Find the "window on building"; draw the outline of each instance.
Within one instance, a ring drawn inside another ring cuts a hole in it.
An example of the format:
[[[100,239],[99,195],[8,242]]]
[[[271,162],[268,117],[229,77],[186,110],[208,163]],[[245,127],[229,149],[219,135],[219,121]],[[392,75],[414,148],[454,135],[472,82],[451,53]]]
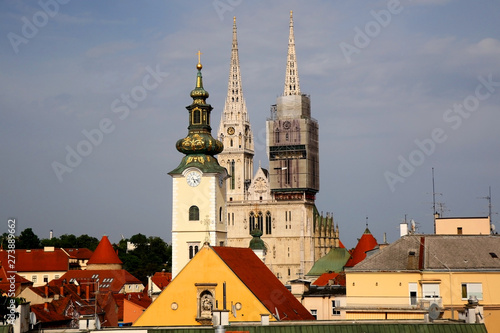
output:
[[[230,189],[233,190],[235,189],[235,164],[234,160],[232,160],[230,166],[230,177],[231,175],[230,184]]]
[[[292,269],[288,268],[288,276],[292,275],[291,274],[291,270]]]
[[[457,227],[457,234],[463,234],[463,230],[462,227]]]
[[[44,283],[48,283],[49,281],[48,275],[44,275],[43,277],[43,281]]]
[[[483,298],[482,287],[482,283],[462,283],[461,288],[462,286],[462,300],[466,300],[476,296],[477,300],[482,300]]]
[[[315,309],[311,309],[311,314],[316,320],[317,318],[317,310]]]
[[[201,122],[201,114],[200,110],[194,110],[193,113],[193,124],[200,124]]]
[[[339,310],[340,305],[340,301],[338,300],[332,300],[332,314],[333,316],[337,316],[341,315],[340,308]]]
[[[427,284],[422,284],[422,294],[424,298],[439,298],[440,296],[440,289],[439,284],[435,283],[429,283]]]
[[[199,219],[199,208],[196,206],[194,205],[189,208],[189,220],[192,221],[198,221]]]
[[[262,212],[258,212],[257,217],[257,228],[261,231],[263,231],[263,216]]]
[[[219,210],[219,222],[222,222],[222,207],[220,207]]]
[[[268,212],[266,212],[266,234],[271,234],[272,232],[272,223],[271,214],[268,210]]]
[[[249,232],[251,233],[255,228],[255,216],[254,212],[250,212],[249,217]]]
[[[417,296],[418,288],[417,283],[412,283],[409,283],[409,289],[410,305],[415,306],[417,305]]]
[[[37,275],[32,275],[32,281],[33,283],[37,283]]]

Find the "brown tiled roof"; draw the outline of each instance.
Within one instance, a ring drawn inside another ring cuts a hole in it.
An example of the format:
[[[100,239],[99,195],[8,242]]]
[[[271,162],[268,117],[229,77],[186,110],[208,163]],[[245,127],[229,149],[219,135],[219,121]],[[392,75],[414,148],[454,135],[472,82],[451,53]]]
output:
[[[454,270],[458,271],[471,269],[482,270],[500,271],[500,236],[480,235],[408,235],[402,237],[377,253],[369,257],[348,271],[375,271],[428,270]]]
[[[314,318],[290,292],[274,275],[267,267],[254,253],[251,249],[247,248],[217,247],[212,247],[218,255],[235,274],[263,304],[270,312],[278,316],[280,320],[314,320]]]
[[[23,272],[32,272],[55,271],[67,271],[69,268],[69,258],[67,254],[60,249],[54,249],[54,251],[46,251],[43,249],[35,249],[31,250],[15,250],[16,261],[15,271],[22,273]],[[0,261],[3,263],[8,263],[8,251],[4,250],[0,250]]]
[[[122,264],[122,262],[119,258],[112,246],[107,236],[103,236],[101,240],[90,259],[88,260],[87,265],[94,264]]]

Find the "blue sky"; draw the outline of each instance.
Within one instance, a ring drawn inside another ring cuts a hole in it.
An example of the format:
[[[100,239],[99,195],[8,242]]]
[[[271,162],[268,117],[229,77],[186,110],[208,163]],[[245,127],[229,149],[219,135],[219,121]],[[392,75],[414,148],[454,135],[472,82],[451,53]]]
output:
[[[217,130],[227,88],[233,16],[237,17],[242,84],[256,143],[255,167],[268,165],[265,149],[265,124],[269,109],[283,89],[287,49],[289,10],[294,12],[296,48],[302,92],[311,95],[313,117],[319,121],[321,189],[316,198],[319,211],[333,212],[343,243],[352,248],[364,230],[367,216],[371,232],[381,241],[385,232],[390,243],[399,236],[398,227],[405,215],[416,220],[419,232],[432,233],[432,167],[435,171],[437,201],[445,204],[444,216],[486,216],[488,187],[492,187],[493,209],[499,206],[500,78],[500,3],[443,0],[383,1],[259,1],[237,0],[192,1],[4,1],[0,3],[0,187],[2,194],[0,205],[6,231],[7,217],[18,218],[18,232],[30,227],[44,239],[52,228],[56,235],[86,233],[99,238],[106,233],[114,242],[140,232],[170,240],[171,220],[171,178],[166,174],[177,166],[182,156],[174,149],[175,142],[187,134],[187,106],[192,102],[189,94],[195,83],[197,51],[201,49],[204,82],[213,110],[212,127]],[[66,160],[69,150],[85,152],[70,167]],[[57,177],[54,163],[67,168]],[[90,147],[86,135],[94,134]],[[128,104],[123,96],[135,96]]]

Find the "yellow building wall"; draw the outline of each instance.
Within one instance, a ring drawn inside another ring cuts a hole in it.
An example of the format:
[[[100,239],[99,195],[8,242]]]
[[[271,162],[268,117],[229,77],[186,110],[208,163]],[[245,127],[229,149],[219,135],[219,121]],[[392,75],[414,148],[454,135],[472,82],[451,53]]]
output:
[[[463,309],[468,300],[462,297],[462,283],[481,283],[482,287],[483,299],[478,301],[484,308],[485,323],[488,330],[500,327],[500,272],[484,272],[480,271],[456,272],[425,272],[421,273],[405,272],[352,272],[346,271],[346,280],[347,307],[351,309],[358,307],[374,308],[400,304],[406,307],[409,303],[409,282],[417,283],[417,299],[422,299],[422,283],[439,283],[439,290],[442,301],[442,306],[446,309],[442,318],[449,318],[458,319],[458,309]],[[376,319],[380,315],[375,313],[352,313],[348,312],[345,319]],[[403,312],[404,319],[413,319],[410,312],[406,316]]]
[[[467,235],[479,235],[481,234],[486,235],[490,234],[490,217],[480,217],[476,218],[435,218],[436,234],[458,234],[457,228],[462,228],[462,234]]]
[[[223,283],[226,282],[227,309],[231,311],[231,305],[239,302],[243,306],[237,312],[236,318],[230,312],[229,321],[261,321],[261,314],[271,314],[253,294],[226,265],[210,247],[203,247],[187,266],[185,266],[147,310],[139,317],[133,326],[168,326],[191,325],[201,325],[196,321],[197,313],[197,283],[216,283],[215,290],[215,299],[218,303],[218,308],[222,310],[223,302]],[[174,302],[178,306],[175,311],[172,306]],[[270,320],[275,321],[274,317],[270,316]]]

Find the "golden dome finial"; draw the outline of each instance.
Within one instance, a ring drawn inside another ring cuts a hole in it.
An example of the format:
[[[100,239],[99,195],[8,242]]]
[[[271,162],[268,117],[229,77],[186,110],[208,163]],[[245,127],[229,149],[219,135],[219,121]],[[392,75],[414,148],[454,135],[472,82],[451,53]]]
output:
[[[202,54],[200,50],[199,50],[197,54],[198,56],[198,63],[196,67],[199,71],[200,70],[202,69],[201,58],[201,54]]]

